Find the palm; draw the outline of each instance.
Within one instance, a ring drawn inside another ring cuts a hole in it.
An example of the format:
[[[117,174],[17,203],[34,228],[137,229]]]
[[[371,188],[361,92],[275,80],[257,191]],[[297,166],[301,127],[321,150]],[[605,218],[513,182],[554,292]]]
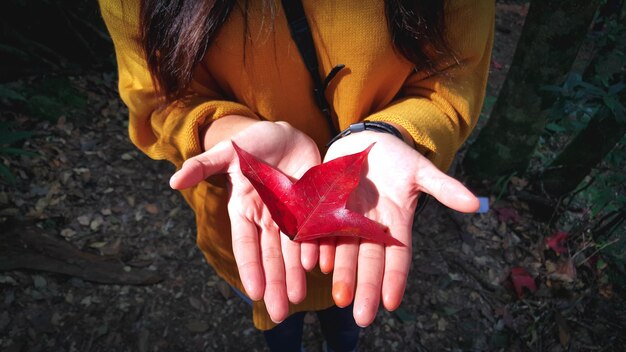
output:
[[[411,227],[418,197],[422,191],[433,195],[449,207],[462,211],[473,211],[477,205],[476,200],[460,183],[440,172],[424,157],[395,137],[387,134],[372,132],[362,132],[342,139],[332,145],[324,161],[363,150],[372,143],[377,143],[369,154],[367,168],[363,173],[359,185],[350,198],[348,205],[350,209],[363,213],[368,217],[389,227],[391,235],[401,241],[405,246],[384,246],[380,244],[348,238],[338,238],[335,256],[335,264],[333,280],[333,295],[338,305],[348,305],[354,297],[354,313],[357,323],[362,326],[369,325],[374,318],[381,298],[385,307],[390,310],[397,308],[403,296],[411,260]]]
[[[230,195],[228,203],[228,209],[231,225],[233,250],[243,285],[251,299],[256,300],[263,298],[271,318],[275,321],[282,321],[288,313],[288,302],[297,303],[304,299],[306,292],[305,270],[309,270],[317,263],[318,247],[314,242],[301,243],[292,242],[285,235],[281,235],[268,210],[250,183],[241,173],[238,160],[231,142],[227,140],[219,143],[206,152],[187,161],[172,182],[176,188],[184,188],[197,183],[213,174],[225,173],[229,181]],[[298,178],[311,167],[320,163],[319,152],[314,142],[307,136],[285,123],[258,122],[235,135],[231,138],[243,149],[294,178]]]

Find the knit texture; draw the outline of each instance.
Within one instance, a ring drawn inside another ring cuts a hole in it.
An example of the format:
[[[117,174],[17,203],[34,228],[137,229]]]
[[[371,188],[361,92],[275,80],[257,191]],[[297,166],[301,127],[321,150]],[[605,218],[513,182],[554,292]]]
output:
[[[448,41],[457,59],[437,63],[437,73],[414,72],[412,64],[394,50],[386,24],[383,2],[374,0],[353,1],[303,0],[304,6],[311,28],[323,78],[337,64],[347,65],[330,84],[326,92],[336,124],[340,130],[365,119],[390,122],[403,126],[415,140],[418,149],[443,171],[449,167],[456,152],[476,124],[484,97],[493,38],[494,0],[459,0],[447,2],[445,14]],[[322,154],[330,137],[324,117],[315,104],[312,93],[313,84],[292,38],[279,2],[275,17],[258,2],[249,2],[246,34],[241,7],[236,6],[194,73],[190,98],[163,107],[158,100],[139,42],[139,0],[100,0],[101,11],[114,43],[118,63],[120,96],[130,110],[129,134],[133,143],[151,158],[169,160],[178,167],[187,159],[201,152],[199,130],[213,120],[232,114],[274,121],[286,121],[315,140]],[[181,192],[196,215],[198,244],[208,262],[223,279],[243,292],[232,250],[226,190],[203,181],[197,186]],[[317,269],[307,275],[307,298],[301,303],[290,307],[290,312],[318,310],[332,306],[331,275],[324,275]],[[276,326],[269,318],[263,302],[254,302],[253,320],[256,327],[265,330]]]

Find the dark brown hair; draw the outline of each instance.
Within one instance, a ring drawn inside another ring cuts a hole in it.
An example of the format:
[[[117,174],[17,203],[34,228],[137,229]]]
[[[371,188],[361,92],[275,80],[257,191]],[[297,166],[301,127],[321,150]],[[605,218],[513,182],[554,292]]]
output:
[[[236,2],[231,0],[141,0],[141,18],[142,44],[146,56],[147,64],[159,93],[169,100],[174,100],[183,96],[192,79],[193,68],[200,62],[212,40],[228,17]],[[443,55],[453,55],[444,38],[444,0],[385,0],[385,15],[394,46],[402,55],[414,64],[416,69],[431,72],[435,71],[435,61]]]

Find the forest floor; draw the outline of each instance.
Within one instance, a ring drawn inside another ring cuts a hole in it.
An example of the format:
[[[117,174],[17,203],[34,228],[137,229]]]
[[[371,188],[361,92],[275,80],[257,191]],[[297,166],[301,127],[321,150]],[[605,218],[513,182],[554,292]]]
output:
[[[84,95],[83,108],[49,121],[31,114],[2,111],[0,121],[12,120],[16,129],[36,131],[21,148],[38,152],[38,156],[5,158],[16,178],[16,186],[0,185],[0,267],[0,334],[0,351],[265,351],[263,336],[252,326],[251,309],[226,286],[205,261],[195,245],[195,219],[179,194],[169,189],[167,180],[174,170],[168,163],[151,161],[128,142],[126,112],[116,93],[115,74],[99,74],[69,78],[72,86]],[[535,220],[522,203],[510,197],[495,202],[488,213],[467,215],[450,212],[432,200],[416,221],[413,243],[414,260],[404,300],[397,312],[380,311],[374,323],[362,332],[360,351],[499,351],[587,351],[624,351],[626,319],[624,297],[598,279],[603,269],[589,258],[574,260],[576,248],[559,255],[545,246],[544,239],[551,234],[545,226]],[[488,94],[493,100],[506,75],[528,6],[519,2],[498,2],[496,36]],[[322,351],[322,338],[313,314],[305,319],[305,351]],[[512,286],[511,268],[525,268],[534,279],[519,298]],[[15,83],[17,88],[43,85],[41,77]],[[511,187],[524,188],[525,180],[512,178]],[[38,112],[39,116],[48,114],[52,108]],[[17,247],[13,239],[22,237]],[[5,270],[13,266],[25,269]]]

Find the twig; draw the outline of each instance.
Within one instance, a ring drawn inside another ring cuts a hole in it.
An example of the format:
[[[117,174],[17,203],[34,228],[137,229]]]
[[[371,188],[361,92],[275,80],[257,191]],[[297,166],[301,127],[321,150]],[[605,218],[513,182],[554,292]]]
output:
[[[155,284],[162,281],[162,277],[157,273],[149,270],[135,269],[129,271],[125,264],[118,261],[112,261],[107,258],[78,250],[69,243],[55,238],[46,234],[42,230],[31,224],[18,224],[18,226],[7,227],[0,229],[0,271],[7,271],[23,269],[51,272],[77,277],[93,282],[110,284],[145,285]]]
[[[617,238],[613,240],[604,244],[591,254],[581,262],[578,264],[583,264],[587,262],[589,259],[602,250],[607,247],[616,243],[621,239]],[[581,253],[590,246],[587,246],[575,253],[572,257],[573,258],[580,254]]]

